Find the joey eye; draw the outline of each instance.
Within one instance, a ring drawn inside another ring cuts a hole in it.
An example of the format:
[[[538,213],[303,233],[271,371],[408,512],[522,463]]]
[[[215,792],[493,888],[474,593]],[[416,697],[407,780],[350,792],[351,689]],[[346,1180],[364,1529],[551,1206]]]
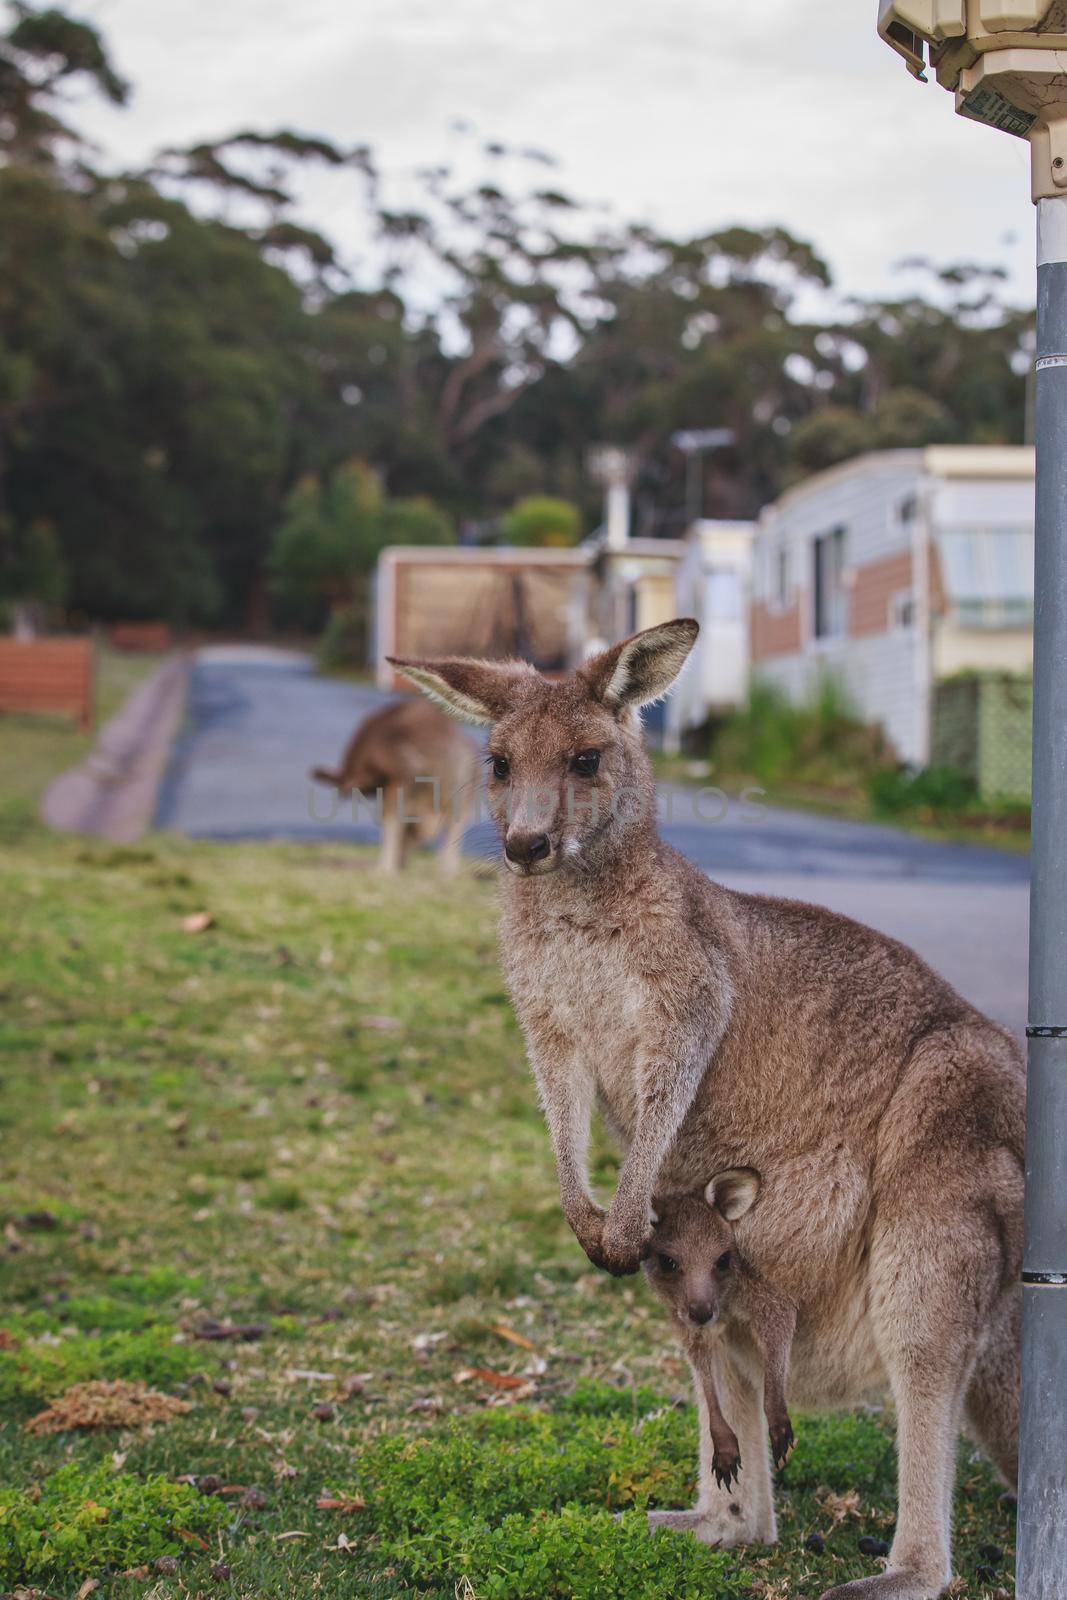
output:
[[[716,1270],[720,1272],[725,1272],[730,1269],[732,1257],[731,1252],[728,1250],[720,1255],[715,1264]]]
[[[571,769],[580,775],[590,777],[596,774],[599,767],[601,751],[593,749],[577,752],[571,763]]]
[[[678,1271],[678,1262],[671,1256],[661,1253],[658,1257],[658,1263],[660,1268],[663,1272],[669,1274]]]
[[[495,755],[492,759],[492,770],[493,776],[499,780],[505,779],[509,776],[510,768],[507,758],[501,755]]]

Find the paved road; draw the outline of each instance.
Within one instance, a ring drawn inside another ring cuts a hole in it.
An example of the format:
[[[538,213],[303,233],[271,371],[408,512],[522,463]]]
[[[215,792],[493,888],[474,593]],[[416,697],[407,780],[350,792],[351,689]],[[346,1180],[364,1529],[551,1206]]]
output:
[[[718,879],[732,886],[815,901],[870,923],[911,944],[974,1001],[1018,1031],[1025,1023],[1028,875],[1026,858],[985,848],[928,841],[885,827],[736,802],[726,805],[713,794],[666,786],[660,796],[661,827],[672,843]],[[194,836],[218,839],[374,840],[376,829],[306,777],[312,765],[334,763],[357,721],[382,700],[374,689],[317,677],[305,657],[289,652],[234,646],[201,651],[194,667],[188,721],[162,788],[156,823]],[[485,856],[493,854],[493,831],[483,822],[468,833],[467,850]]]

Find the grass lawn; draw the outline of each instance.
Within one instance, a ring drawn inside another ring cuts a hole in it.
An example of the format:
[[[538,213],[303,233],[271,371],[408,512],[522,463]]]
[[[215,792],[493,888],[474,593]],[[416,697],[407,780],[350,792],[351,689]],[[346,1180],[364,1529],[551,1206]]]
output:
[[[379,878],[370,851],[268,845],[216,847],[158,837],[125,849],[47,836],[22,818],[17,845],[0,857],[0,1134],[5,1152],[0,1170],[0,1591],[75,1597],[95,1577],[101,1596],[304,1597],[636,1600],[809,1595],[880,1566],[858,1540],[889,1537],[893,1512],[892,1419],[878,1414],[798,1420],[798,1448],[781,1477],[781,1543],[774,1551],[712,1552],[680,1534],[645,1534],[643,1508],[690,1502],[697,1433],[683,1368],[644,1282],[594,1274],[561,1220],[545,1133],[495,960],[495,885],[472,871],[445,888],[425,862],[400,881]],[[1012,1521],[989,1472],[961,1446],[956,1593],[1009,1595]],[[139,1379],[187,1407],[165,1422],[117,1431],[38,1431],[25,1425],[76,1383]],[[598,1148],[597,1181],[610,1190],[615,1159]]]

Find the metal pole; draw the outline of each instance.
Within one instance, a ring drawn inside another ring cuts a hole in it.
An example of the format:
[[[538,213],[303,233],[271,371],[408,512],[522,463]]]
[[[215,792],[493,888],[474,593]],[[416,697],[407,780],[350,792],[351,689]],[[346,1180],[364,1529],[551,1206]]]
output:
[[[1035,418],[1037,460],[1034,649],[1033,766],[1028,1055],[1026,1238],[1023,1278],[1023,1322],[1017,1592],[1020,1600],[1067,1600],[1067,195],[1038,200],[1038,297]]]

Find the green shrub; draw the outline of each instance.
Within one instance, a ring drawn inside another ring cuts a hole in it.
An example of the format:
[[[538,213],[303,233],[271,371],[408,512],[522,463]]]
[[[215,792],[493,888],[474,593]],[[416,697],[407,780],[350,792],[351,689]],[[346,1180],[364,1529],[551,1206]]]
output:
[[[660,1411],[634,1424],[618,1418],[516,1411],[456,1422],[440,1433],[414,1439],[391,1437],[374,1442],[359,1459],[359,1476],[381,1527],[397,1531],[447,1513],[497,1517],[575,1502],[598,1504],[610,1510],[629,1504],[677,1504],[693,1494],[696,1452],[696,1427],[693,1412]]]
[[[121,1569],[179,1553],[188,1547],[180,1533],[207,1536],[223,1526],[230,1513],[220,1501],[200,1494],[190,1485],[172,1483],[159,1475],[142,1479],[130,1474],[116,1474],[104,1463],[91,1467],[71,1461],[31,1491],[0,1490],[0,1580],[6,1585],[37,1579],[55,1579],[64,1584],[107,1568]]]
[[[354,606],[333,611],[316,646],[316,658],[320,667],[327,671],[361,666],[365,663],[366,651],[366,622],[361,608]]]
[[[51,1398],[75,1383],[95,1379],[143,1380],[151,1386],[163,1388],[188,1377],[204,1365],[203,1351],[192,1344],[174,1343],[174,1328],[164,1323],[137,1331],[122,1329],[95,1336],[82,1333],[25,1340],[14,1349],[0,1349],[0,1401],[18,1398]],[[8,1328],[18,1337],[18,1323],[7,1323]]]
[[[158,1321],[158,1310],[143,1304],[131,1304],[102,1293],[74,1296],[65,1301],[27,1311],[19,1320],[27,1332],[57,1332],[66,1326],[87,1331],[139,1330]]]
[[[570,1394],[556,1403],[555,1410],[557,1414],[576,1413],[589,1416],[615,1416],[630,1417],[647,1414],[667,1404],[663,1397],[645,1386],[619,1388],[600,1380],[582,1378],[578,1381]]]
[[[518,1600],[560,1596],[607,1600],[642,1594],[725,1597],[747,1592],[734,1557],[668,1534],[650,1539],[643,1512],[652,1506],[688,1506],[694,1502],[698,1427],[694,1410],[664,1407],[646,1390],[620,1390],[602,1382],[584,1381],[550,1413],[517,1409],[467,1416],[421,1437],[381,1437],[362,1451],[356,1470],[383,1561],[399,1565],[414,1579],[452,1586],[467,1578],[481,1599]],[[803,1497],[823,1488],[839,1492],[856,1488],[866,1500],[892,1494],[895,1460],[892,1439],[870,1415],[795,1418],[799,1446],[783,1476],[783,1488]]]
[[[887,765],[888,750],[881,730],[860,721],[838,679],[826,673],[808,703],[795,705],[774,685],[755,680],[746,707],[725,720],[712,736],[709,754],[717,773],[750,776],[769,788],[788,783],[839,789],[862,784],[867,775]]]
[[[189,1275],[168,1264],[158,1264],[143,1271],[113,1276],[107,1280],[109,1290],[126,1298],[143,1303],[158,1305],[160,1301],[168,1298],[198,1294],[204,1287],[204,1275]]]
[[[791,1489],[807,1490],[823,1486],[839,1492],[855,1488],[864,1498],[892,1494],[896,1467],[895,1449],[890,1435],[869,1416],[861,1413],[836,1413],[832,1415],[794,1416],[797,1444],[788,1466],[785,1480]]]
[[[28,1337],[35,1334],[59,1332],[68,1326],[88,1331],[138,1330],[160,1324],[167,1314],[162,1308],[163,1302],[197,1294],[203,1289],[203,1277],[194,1277],[167,1266],[158,1266],[141,1273],[114,1275],[104,1280],[103,1288],[95,1292],[71,1295],[65,1299],[51,1297],[49,1303],[32,1305],[15,1317],[5,1319],[6,1328]]]
[[[973,805],[976,795],[974,782],[965,774],[951,767],[933,766],[914,771],[889,766],[872,774],[867,783],[868,796],[875,811],[885,815],[898,815],[908,812],[927,812],[937,814],[959,814]]]
[[[449,1519],[438,1524],[433,1540],[393,1541],[388,1548],[418,1576],[439,1580],[443,1569],[469,1582],[480,1600],[632,1600],[635,1595],[669,1594],[673,1600],[728,1600],[751,1593],[751,1580],[742,1576],[736,1558],[665,1531],[650,1537],[643,1513],[628,1512],[616,1517],[603,1509],[569,1503],[556,1510],[530,1516],[511,1514],[494,1527],[484,1520]]]
[[[455,1581],[467,1575],[479,1594],[518,1596],[568,1594],[610,1595],[641,1592],[639,1559],[657,1562],[669,1558],[644,1546],[625,1555],[612,1513],[628,1508],[692,1503],[695,1491],[696,1426],[693,1412],[658,1411],[635,1423],[615,1415],[547,1414],[517,1410],[456,1421],[439,1433],[415,1439],[383,1437],[360,1456],[357,1474],[386,1557],[400,1561],[417,1577],[448,1572]],[[598,1588],[614,1560],[620,1587]]]
[[[523,498],[501,518],[500,531],[504,543],[524,547],[566,547],[576,545],[581,535],[581,514],[578,507],[567,501],[549,496],[536,495]]]

